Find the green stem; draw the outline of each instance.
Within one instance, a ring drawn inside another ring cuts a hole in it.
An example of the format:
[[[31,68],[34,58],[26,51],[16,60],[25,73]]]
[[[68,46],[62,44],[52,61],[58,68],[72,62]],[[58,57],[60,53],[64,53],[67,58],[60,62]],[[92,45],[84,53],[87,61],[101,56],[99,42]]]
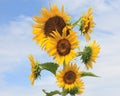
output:
[[[73,28],[77,25],[79,24],[77,23],[79,23],[81,18],[80,18],[72,24]]]
[[[63,69],[65,69],[66,63],[65,65],[65,60],[63,63]]]

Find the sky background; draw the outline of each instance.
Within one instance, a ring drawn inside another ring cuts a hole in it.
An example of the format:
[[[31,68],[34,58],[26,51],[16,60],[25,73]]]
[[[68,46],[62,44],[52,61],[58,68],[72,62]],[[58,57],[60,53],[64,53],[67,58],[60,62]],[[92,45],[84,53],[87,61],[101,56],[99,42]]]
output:
[[[102,77],[100,78],[96,78],[86,77],[82,79],[85,83],[85,92],[80,96],[119,96],[120,94],[120,30],[119,32],[120,26],[120,0],[64,0],[0,0],[0,96],[45,96],[41,91],[43,88],[50,91],[50,90],[59,89],[55,82],[56,82],[53,75],[46,71],[43,71],[41,75],[42,75],[41,79],[35,82],[35,86],[31,86],[30,83],[28,76],[31,74],[30,69],[31,68],[30,63],[28,59],[28,54],[33,54],[37,60],[38,59],[41,63],[48,61],[48,60],[52,61],[52,58],[51,58],[44,52],[39,48],[39,45],[36,45],[35,41],[32,40],[33,36],[32,31],[32,24],[34,24],[32,17],[35,15],[39,15],[39,12],[43,6],[44,7],[49,8],[49,1],[52,5],[55,1],[56,2],[60,10],[62,3],[65,7],[65,11],[70,13],[68,14],[72,16],[73,21],[77,20],[82,14],[82,13],[87,11],[88,7],[90,6],[94,8],[94,14],[96,26],[93,33],[91,34],[92,40],[97,40],[101,47],[101,51],[97,60],[97,61],[92,70],[88,70]],[[81,46],[83,46],[85,41],[85,40],[82,36],[81,41]]]

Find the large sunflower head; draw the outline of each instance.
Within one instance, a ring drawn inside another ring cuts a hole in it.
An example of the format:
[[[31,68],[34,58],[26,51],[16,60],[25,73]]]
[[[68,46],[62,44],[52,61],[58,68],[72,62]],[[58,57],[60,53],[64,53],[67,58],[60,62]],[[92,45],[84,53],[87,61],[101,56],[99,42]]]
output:
[[[100,51],[100,46],[95,42],[97,41],[93,41],[93,42],[84,48],[81,58],[83,63],[85,64],[87,69],[92,68],[92,63],[95,62],[98,56],[98,54]]]
[[[55,61],[57,61],[58,64],[62,64],[64,61],[66,65],[67,64],[68,64],[70,60],[72,60],[76,55],[76,53],[74,49],[79,47],[79,41],[77,35],[77,33],[72,30],[67,27],[69,26],[67,26],[63,29],[62,33],[63,32],[61,36],[57,30],[52,33],[51,36],[53,36],[49,38],[49,44],[47,44],[47,48],[45,48],[49,50],[47,50],[49,54],[49,55],[54,57]],[[67,35],[68,29],[69,31],[69,35]]]
[[[35,58],[31,55],[29,55],[29,59],[31,63],[31,71],[32,73],[29,77],[31,81],[31,84],[34,85],[34,81],[40,76],[40,72],[41,70],[38,65],[38,62],[33,59]]]
[[[82,73],[83,72],[79,71],[79,66],[78,68],[76,64],[72,65],[73,64],[69,64],[67,65],[66,65],[64,69],[59,71],[57,75],[56,73],[57,83],[58,81],[58,86],[68,90],[70,90],[77,86],[81,84],[82,81],[80,80],[80,76]]]
[[[70,19],[70,15],[69,17],[65,11],[64,13],[64,7],[63,5],[61,10],[59,10],[56,4],[52,5],[54,6],[50,6],[50,10],[46,9],[47,8],[42,8],[41,13],[40,11],[41,16],[40,17],[38,16],[34,16],[34,21],[38,24],[33,25],[33,34],[35,35],[33,39],[37,41],[37,43],[41,45],[42,48],[44,48],[47,42],[47,39],[45,38],[50,37],[50,34],[57,29],[60,34],[61,35],[62,35],[62,31],[65,26],[66,26]]]
[[[88,13],[84,14],[81,18],[80,24],[80,28],[81,32],[85,37],[87,41],[90,40],[90,36],[88,35],[92,32],[92,28],[93,29],[95,24],[93,20],[93,14],[92,16],[93,11],[92,8],[89,8],[88,11]]]

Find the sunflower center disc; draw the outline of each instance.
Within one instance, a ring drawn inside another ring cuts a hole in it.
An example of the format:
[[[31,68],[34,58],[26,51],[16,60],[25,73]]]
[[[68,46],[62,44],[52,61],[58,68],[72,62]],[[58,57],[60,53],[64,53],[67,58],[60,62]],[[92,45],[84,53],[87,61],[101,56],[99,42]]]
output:
[[[66,25],[66,24],[62,17],[56,16],[50,18],[46,21],[44,29],[46,36],[50,36],[50,32],[51,34],[52,32],[57,30],[60,34],[61,35],[62,35],[62,31],[63,29]]]
[[[71,84],[75,82],[76,78],[76,74],[72,71],[67,71],[69,72],[66,72],[63,78],[64,82],[68,84]]]
[[[69,54],[70,50],[71,50],[71,46],[70,42],[66,39],[62,39],[58,41],[57,46],[57,53],[58,51],[59,55],[64,56],[68,54]]]

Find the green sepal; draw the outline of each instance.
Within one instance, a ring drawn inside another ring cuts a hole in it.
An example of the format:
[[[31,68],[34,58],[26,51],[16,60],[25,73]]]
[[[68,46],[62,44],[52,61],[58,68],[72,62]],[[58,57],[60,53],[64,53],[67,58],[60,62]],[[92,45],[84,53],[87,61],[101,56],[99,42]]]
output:
[[[84,52],[77,52],[77,57],[82,56],[82,53]]]
[[[79,90],[79,88],[78,87],[74,87],[74,88],[68,91],[69,92],[71,96],[75,96],[75,94],[77,94]]]
[[[82,20],[81,21],[79,25],[80,29],[79,27],[79,31],[81,31],[81,36],[82,34],[82,32],[84,28],[85,24],[86,23]],[[80,18],[82,19],[82,17]]]
[[[98,76],[91,72],[83,72],[81,75],[81,77],[87,77],[85,76],[96,77],[101,77],[99,76]]]
[[[83,52],[81,54],[81,59],[84,64],[87,64],[90,59],[92,54],[92,50],[91,47],[87,46],[85,46]]]
[[[35,69],[34,74],[36,79],[41,77],[41,74],[40,74],[42,70],[39,66],[38,63],[35,67]]]
[[[60,94],[62,93],[57,90],[49,92],[45,92],[47,91],[43,89],[42,91],[47,95],[45,96],[52,96],[57,94],[62,95]]]
[[[42,70],[46,70],[49,71],[55,75],[58,67],[59,67],[59,65],[55,63],[49,62],[45,63],[39,64],[39,66]]]

